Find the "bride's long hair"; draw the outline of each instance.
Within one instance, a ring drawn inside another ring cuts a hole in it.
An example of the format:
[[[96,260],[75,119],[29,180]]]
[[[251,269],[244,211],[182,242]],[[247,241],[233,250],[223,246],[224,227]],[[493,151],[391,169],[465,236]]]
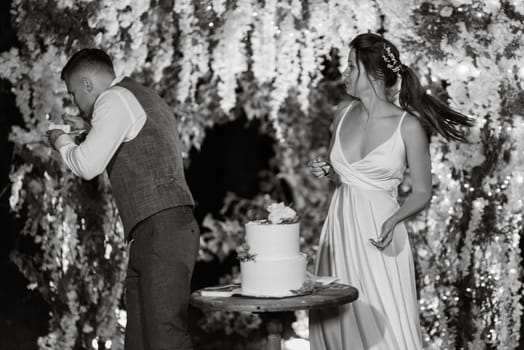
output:
[[[463,127],[469,127],[473,125],[472,119],[459,112],[454,110],[435,97],[426,93],[414,71],[407,66],[401,63],[398,49],[388,40],[376,34],[370,33],[365,33],[359,35],[352,40],[350,46],[355,52],[356,61],[362,63],[366,70],[367,74],[371,74],[375,79],[383,79],[386,89],[392,88],[398,83],[398,79],[401,78],[399,101],[401,107],[419,119],[429,132],[437,132],[449,140],[467,142],[466,133]]]

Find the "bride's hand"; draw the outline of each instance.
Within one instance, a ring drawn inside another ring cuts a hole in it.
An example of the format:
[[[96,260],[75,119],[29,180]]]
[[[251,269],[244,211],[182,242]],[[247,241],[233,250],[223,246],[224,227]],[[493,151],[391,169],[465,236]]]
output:
[[[320,178],[328,176],[331,172],[332,170],[331,166],[328,162],[324,161],[319,157],[317,157],[313,160],[308,162],[307,165],[309,167],[311,172],[315,177]]]
[[[394,229],[397,224],[398,223],[391,219],[387,219],[383,224],[382,227],[381,234],[377,240],[370,239],[371,244],[372,244],[377,248],[380,250],[383,250],[392,243]]]

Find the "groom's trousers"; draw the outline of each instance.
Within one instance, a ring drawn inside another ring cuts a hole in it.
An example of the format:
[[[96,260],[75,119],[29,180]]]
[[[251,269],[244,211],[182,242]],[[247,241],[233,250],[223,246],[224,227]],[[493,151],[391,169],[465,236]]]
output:
[[[180,206],[161,211],[139,223],[132,231],[129,252],[129,260],[126,281],[126,296],[127,324],[125,338],[125,350],[188,350],[193,349],[187,326],[187,317],[191,278],[199,247],[199,231],[191,206]]]

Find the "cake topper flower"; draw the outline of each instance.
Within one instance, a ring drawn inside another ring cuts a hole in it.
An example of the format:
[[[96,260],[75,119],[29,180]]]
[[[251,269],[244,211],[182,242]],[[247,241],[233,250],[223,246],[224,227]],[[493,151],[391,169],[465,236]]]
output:
[[[287,206],[282,202],[278,203],[274,203],[268,206],[266,209],[269,213],[268,218],[269,223],[274,224],[288,224],[298,222],[298,216],[294,210]]]

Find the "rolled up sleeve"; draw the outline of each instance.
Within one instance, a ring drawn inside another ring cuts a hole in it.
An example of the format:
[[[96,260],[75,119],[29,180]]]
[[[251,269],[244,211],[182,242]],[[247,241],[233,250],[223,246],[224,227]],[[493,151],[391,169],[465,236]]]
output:
[[[103,172],[119,147],[135,124],[136,119],[124,95],[114,90],[110,89],[100,95],[94,106],[91,128],[84,141],[80,144],[76,145],[72,137],[66,134],[59,137],[56,142],[56,146],[64,161],[74,174],[83,178],[89,181]]]

